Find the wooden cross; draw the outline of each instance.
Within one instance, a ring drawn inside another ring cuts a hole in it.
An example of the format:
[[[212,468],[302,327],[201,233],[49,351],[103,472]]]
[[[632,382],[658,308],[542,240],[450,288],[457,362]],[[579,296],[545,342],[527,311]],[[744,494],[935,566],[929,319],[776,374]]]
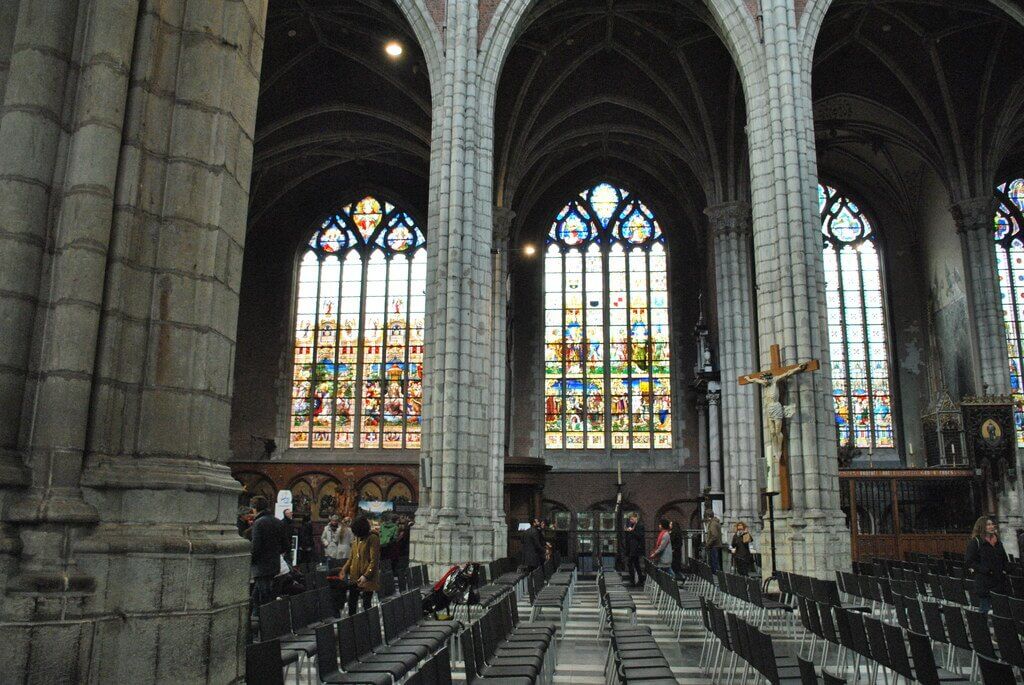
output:
[[[779,345],[770,345],[771,363],[769,369],[740,376],[737,381],[741,386],[753,383],[763,386],[762,395],[763,408],[769,423],[772,441],[773,458],[778,458],[779,489],[782,509],[787,510],[791,509],[791,489],[788,466],[788,455],[786,451],[786,419],[792,417],[795,408],[791,405],[787,406],[781,403],[779,383],[790,376],[806,371],[814,371],[820,368],[818,360],[814,359],[801,363],[790,365],[782,365]]]

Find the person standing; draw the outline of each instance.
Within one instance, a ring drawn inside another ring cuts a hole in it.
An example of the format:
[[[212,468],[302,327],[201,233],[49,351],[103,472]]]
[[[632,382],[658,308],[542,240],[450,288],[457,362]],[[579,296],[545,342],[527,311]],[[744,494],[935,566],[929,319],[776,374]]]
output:
[[[332,515],[327,526],[325,526],[321,536],[321,540],[324,556],[324,560],[328,568],[336,567],[339,552],[341,528],[338,515]]]
[[[283,525],[272,514],[268,500],[262,496],[255,496],[251,501],[251,506],[256,515],[251,528],[251,571],[254,582],[251,598],[252,610],[254,614],[260,606],[273,600],[273,580],[281,571],[281,557],[288,549]]]
[[[750,549],[752,541],[752,537],[745,523],[743,522],[736,522],[734,532],[730,547],[733,557],[733,561],[734,571],[741,575],[749,575],[753,569],[753,556]]]
[[[978,600],[978,607],[981,612],[987,614],[991,608],[991,592],[1006,593],[1008,557],[998,536],[996,523],[990,517],[982,516],[976,522],[966,549],[965,558],[966,564],[974,573],[974,590]]]
[[[670,522],[666,519],[659,520],[659,533],[655,545],[655,549],[650,553],[649,558],[659,567],[666,570],[669,575],[673,577],[675,576],[674,572],[671,568],[672,554],[670,535]]]
[[[523,564],[530,572],[542,565],[544,561],[544,544],[542,530],[542,524],[539,518],[534,518],[529,529],[523,534],[522,545]]]
[[[352,520],[348,517],[344,517],[341,522],[339,533],[338,562],[342,564],[349,559],[353,540],[353,535],[351,529]]]
[[[683,534],[677,521],[672,520],[670,524],[671,565],[672,570],[677,579],[683,573],[682,558],[684,539]]]
[[[351,529],[354,538],[349,558],[339,571],[339,579],[344,581],[347,576],[351,577],[352,582],[349,588],[347,602],[349,615],[355,615],[360,601],[364,611],[369,610],[372,603],[373,592],[379,590],[380,572],[380,545],[379,536],[371,530],[370,521],[361,514],[352,522]]]
[[[644,553],[645,543],[645,530],[636,513],[632,513],[628,518],[624,536],[624,545],[630,577],[630,586],[635,587],[641,586],[646,583],[641,564],[641,559]]]
[[[717,573],[721,569],[722,553],[722,537],[721,522],[715,515],[713,510],[708,510],[705,516],[706,528],[706,533],[705,546],[708,552],[709,560],[709,564],[713,572]]]

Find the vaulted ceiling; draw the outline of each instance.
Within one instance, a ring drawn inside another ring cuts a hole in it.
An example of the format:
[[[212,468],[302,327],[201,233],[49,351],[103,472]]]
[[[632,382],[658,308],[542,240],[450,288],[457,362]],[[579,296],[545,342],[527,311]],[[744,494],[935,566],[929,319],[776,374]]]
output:
[[[254,230],[305,227],[343,200],[342,192],[386,190],[411,211],[426,215],[430,146],[430,88],[422,54],[406,20],[390,0],[270,0],[257,118],[249,223]],[[397,41],[405,50],[399,58],[388,57],[384,48],[389,41]]]
[[[747,195],[743,96],[738,73],[703,4],[694,0],[637,0],[629,1],[541,0],[528,15],[503,69],[498,90],[495,149],[495,203],[517,211],[519,224],[542,225],[541,218],[557,210],[568,196],[600,178],[608,178],[645,195],[665,213],[684,218],[688,224],[703,223],[700,213],[706,205]]]
[[[1020,161],[1024,137],[1024,28],[990,0],[836,0],[826,16],[816,45],[813,76],[818,156],[822,175],[850,175],[877,193],[885,193],[898,206],[914,196],[916,178],[923,168],[938,175],[949,191],[950,201],[990,193],[998,177]]]

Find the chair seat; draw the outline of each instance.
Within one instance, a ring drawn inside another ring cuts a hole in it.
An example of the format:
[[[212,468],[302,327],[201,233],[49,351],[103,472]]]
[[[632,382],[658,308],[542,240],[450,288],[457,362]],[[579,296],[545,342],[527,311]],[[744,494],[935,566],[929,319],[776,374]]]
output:
[[[375,675],[373,674],[363,674],[344,673],[340,673],[327,674],[324,678],[323,683],[343,685],[389,685],[392,681],[391,676],[384,674]]]

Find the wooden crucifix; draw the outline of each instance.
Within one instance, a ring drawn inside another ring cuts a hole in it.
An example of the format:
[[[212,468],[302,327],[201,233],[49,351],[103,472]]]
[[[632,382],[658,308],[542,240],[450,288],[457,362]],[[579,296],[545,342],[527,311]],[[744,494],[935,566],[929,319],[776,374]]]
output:
[[[779,491],[781,498],[781,508],[785,510],[791,509],[791,488],[786,447],[786,438],[787,420],[793,417],[795,410],[795,404],[784,405],[785,379],[798,373],[818,370],[820,366],[818,360],[814,359],[801,363],[789,365],[782,365],[779,345],[770,345],[771,363],[768,369],[738,377],[739,385],[754,383],[762,387],[762,403],[764,416],[768,419],[772,450],[768,458],[768,477],[765,485],[771,490],[773,463],[777,464]]]

